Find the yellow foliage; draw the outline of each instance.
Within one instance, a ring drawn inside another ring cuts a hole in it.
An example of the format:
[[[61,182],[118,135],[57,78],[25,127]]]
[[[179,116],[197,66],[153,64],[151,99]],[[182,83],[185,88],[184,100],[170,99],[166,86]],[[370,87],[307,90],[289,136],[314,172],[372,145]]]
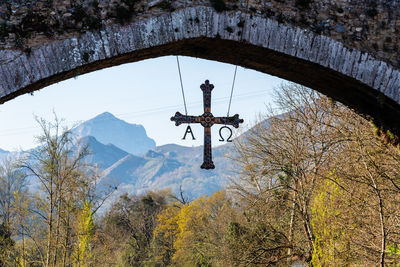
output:
[[[92,248],[92,244],[94,236],[94,227],[92,207],[91,203],[85,200],[84,206],[79,217],[78,226],[79,224],[78,237],[78,243],[75,252],[75,266],[84,267],[90,266],[90,264],[93,258]]]
[[[351,231],[347,227],[343,221],[342,218],[346,208],[342,204],[344,197],[338,185],[337,186],[338,179],[334,177],[334,181],[327,179],[323,180],[320,189],[320,193],[314,198],[314,202],[311,208],[313,217],[312,221],[312,225],[315,238],[312,259],[313,266],[333,266],[346,265],[351,263],[350,250],[349,252],[350,242],[350,237]],[[331,173],[331,178],[335,175]]]
[[[219,191],[209,197],[205,196],[199,198],[190,203],[183,206],[177,206],[175,203],[160,213],[158,217],[158,225],[154,232],[154,238],[158,238],[162,237],[164,240],[170,240],[165,245],[172,245],[174,253],[172,259],[175,264],[179,266],[207,266],[212,258],[215,257],[215,245],[214,238],[209,234],[212,234],[213,221],[214,221],[226,204],[227,200],[225,191]],[[164,250],[172,249],[165,247]]]
[[[179,204],[177,203],[171,203],[170,206],[165,209],[159,214],[157,219],[158,223],[157,227],[154,229],[154,233],[153,234],[154,238],[158,237],[162,237],[165,240],[169,240],[173,242],[175,238],[178,233],[178,215],[181,209]]]

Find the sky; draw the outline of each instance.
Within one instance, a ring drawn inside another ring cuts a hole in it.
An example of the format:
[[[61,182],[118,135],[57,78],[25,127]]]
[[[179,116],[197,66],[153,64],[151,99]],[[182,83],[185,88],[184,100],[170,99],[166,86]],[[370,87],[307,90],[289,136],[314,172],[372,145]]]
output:
[[[41,133],[34,116],[45,118],[50,121],[54,118],[53,110],[58,117],[64,119],[67,126],[71,127],[106,111],[129,123],[140,124],[144,126],[148,136],[154,139],[157,145],[162,145],[172,143],[188,146],[197,146],[203,144],[203,128],[199,125],[191,125],[196,140],[192,140],[189,134],[185,140],[181,140],[186,130],[185,124],[178,127],[169,119],[178,111],[185,113],[180,85],[176,56],[167,56],[118,66],[97,71],[60,82],[37,91],[32,95],[26,94],[0,105],[0,148],[11,151],[31,149],[37,145],[35,137]],[[189,57],[179,57],[186,100],[189,115],[199,115],[203,114],[202,92],[199,86],[207,79],[215,86],[212,92],[212,112],[214,116],[226,116],[228,108],[235,66],[229,64]],[[276,77],[239,67],[237,73],[231,107],[230,116],[238,113],[246,122],[240,127],[242,131],[254,125],[260,114],[265,113],[267,105],[271,103],[273,89],[285,81]],[[212,128],[213,138],[213,146],[220,145],[218,131],[220,126],[214,124]],[[234,129],[234,135],[241,131]]]

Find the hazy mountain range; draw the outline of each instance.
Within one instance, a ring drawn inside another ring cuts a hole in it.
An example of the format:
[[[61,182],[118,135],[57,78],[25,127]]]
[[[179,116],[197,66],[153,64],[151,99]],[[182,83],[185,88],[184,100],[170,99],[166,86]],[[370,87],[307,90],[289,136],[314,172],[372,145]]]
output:
[[[93,136],[100,142],[104,144],[112,144],[121,149],[133,155],[138,155],[146,153],[149,149],[153,149],[156,145],[155,141],[147,136],[145,129],[142,125],[131,124],[117,118],[109,112],[105,112],[77,126],[73,131],[78,137]]]
[[[0,157],[3,155],[5,155],[9,153],[8,151],[1,149],[0,150]]]
[[[204,170],[200,169],[203,157],[203,147],[186,147],[173,144],[155,147],[155,140],[148,137],[143,126],[128,123],[115,117],[110,113],[106,112],[81,124],[73,129],[73,133],[83,144],[87,144],[92,153],[87,157],[87,161],[97,165],[102,172],[103,178],[99,184],[116,185],[119,193],[139,194],[151,190],[170,188],[177,193],[181,185],[186,196],[193,199],[205,194],[210,194],[216,190],[223,188],[232,172],[234,165],[231,160],[224,156],[232,150],[231,143],[213,149],[213,159],[216,166],[215,170]],[[10,153],[0,149],[0,157]]]

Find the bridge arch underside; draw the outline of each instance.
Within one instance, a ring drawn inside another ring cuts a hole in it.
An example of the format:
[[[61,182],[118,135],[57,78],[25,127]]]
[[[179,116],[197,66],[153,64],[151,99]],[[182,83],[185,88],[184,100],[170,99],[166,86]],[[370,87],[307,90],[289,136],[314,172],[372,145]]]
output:
[[[126,63],[168,55],[182,55],[196,57],[234,64],[269,74],[310,87],[341,102],[384,127],[391,130],[395,135],[400,136],[400,72],[384,62],[377,60],[370,55],[345,47],[340,43],[323,36],[301,29],[279,24],[278,22],[235,12],[217,13],[211,8],[202,7],[176,11],[169,15],[140,21],[127,25],[108,28],[102,31],[88,32],[80,36],[60,41],[51,42],[41,47],[33,48],[30,54],[22,53],[14,60],[0,66],[0,104],[8,101],[20,95],[38,90],[57,82],[89,72]],[[245,21],[244,25],[238,26],[238,21]]]

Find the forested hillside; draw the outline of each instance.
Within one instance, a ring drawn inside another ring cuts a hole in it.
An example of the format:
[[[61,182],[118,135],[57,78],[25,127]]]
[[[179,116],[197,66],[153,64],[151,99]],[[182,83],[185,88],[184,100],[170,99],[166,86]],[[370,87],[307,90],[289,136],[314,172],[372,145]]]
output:
[[[382,137],[376,126],[335,101],[301,86],[289,84],[277,89],[274,109],[266,114],[269,119],[267,124],[262,121],[234,143],[236,154],[234,164],[240,171],[229,181],[226,190],[217,191],[209,196],[190,199],[185,191],[155,190],[136,195],[125,194],[113,202],[110,209],[100,215],[98,209],[116,188],[104,186],[98,190],[101,174],[84,159],[89,155],[87,149],[73,150],[77,145],[70,137],[71,132],[62,130],[59,121],[50,123],[39,119],[43,132],[39,139],[40,149],[31,151],[26,158],[9,158],[2,163],[0,170],[0,265],[5,266],[396,266],[400,261],[400,150],[390,143],[395,136],[388,132]],[[39,179],[41,191],[33,194],[26,185],[27,176]],[[152,152],[147,158],[156,157],[172,147],[164,147]],[[120,164],[128,164],[132,160],[126,160]]]

